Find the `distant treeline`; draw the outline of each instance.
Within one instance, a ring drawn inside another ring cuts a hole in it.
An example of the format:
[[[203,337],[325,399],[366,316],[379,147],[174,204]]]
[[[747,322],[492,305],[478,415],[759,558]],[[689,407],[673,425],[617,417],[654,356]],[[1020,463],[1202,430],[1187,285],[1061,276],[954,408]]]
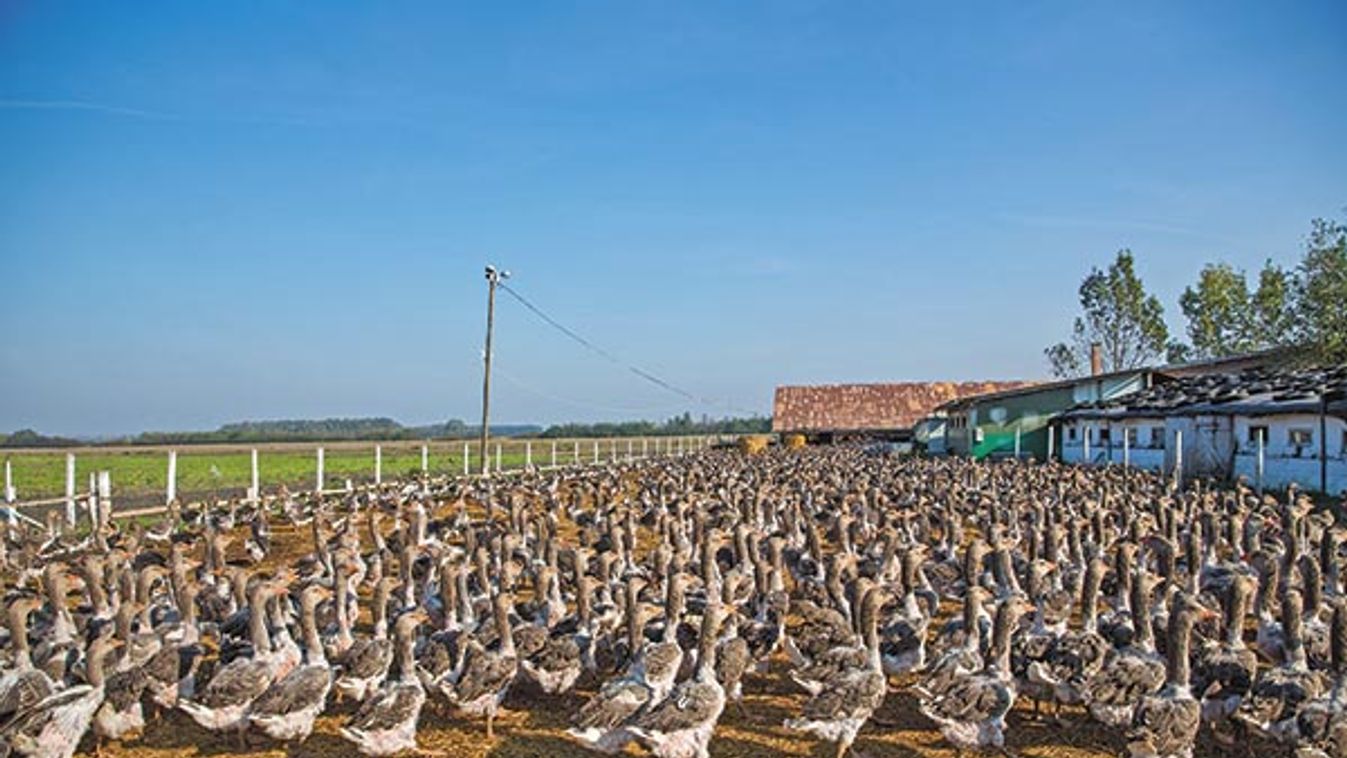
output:
[[[248,421],[226,424],[213,431],[145,432],[132,436],[97,440],[100,445],[138,445],[289,442],[358,440],[468,439],[479,435],[480,426],[470,426],[460,420],[452,419],[443,423],[410,427],[388,418],[353,418],[349,419]],[[6,437],[0,436],[0,447],[55,447],[91,444],[86,441],[42,435],[32,430],[22,430]],[[541,425],[491,425],[491,435],[503,437],[535,435],[542,431]]]
[[[480,435],[480,426],[472,426],[458,419],[422,426],[405,426],[389,417],[336,419],[247,421],[226,424],[213,431],[145,432],[132,436],[102,439],[96,442],[44,435],[30,429],[21,430],[7,436],[0,434],[0,448],[39,447],[64,447],[90,444],[107,445],[139,445],[300,442],[354,440],[387,441],[433,439],[471,439]],[[537,436],[552,438],[766,433],[770,431],[770,417],[712,419],[706,416],[696,419],[686,413],[661,422],[641,421],[586,424],[574,423],[549,426],[545,429],[539,425],[513,424],[491,425],[491,436],[502,437]]]
[[[714,419],[704,416],[700,419],[694,419],[689,412],[662,422],[640,421],[592,423],[572,423],[549,426],[540,436],[547,438],[586,437],[625,437],[714,434],[749,434],[771,432],[771,417],[756,416],[741,418],[730,418]]]

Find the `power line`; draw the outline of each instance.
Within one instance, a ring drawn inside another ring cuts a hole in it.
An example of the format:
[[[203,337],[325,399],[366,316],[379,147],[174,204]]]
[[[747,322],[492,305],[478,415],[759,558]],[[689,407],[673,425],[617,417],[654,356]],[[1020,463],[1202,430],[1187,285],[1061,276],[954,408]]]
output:
[[[499,287],[540,319],[576,343],[613,364],[625,369],[643,380],[686,399],[707,406],[715,406],[720,405],[742,413],[754,413],[727,403],[719,403],[696,395],[658,376],[633,365],[624,363],[611,353],[562,324],[504,282],[500,282]]]

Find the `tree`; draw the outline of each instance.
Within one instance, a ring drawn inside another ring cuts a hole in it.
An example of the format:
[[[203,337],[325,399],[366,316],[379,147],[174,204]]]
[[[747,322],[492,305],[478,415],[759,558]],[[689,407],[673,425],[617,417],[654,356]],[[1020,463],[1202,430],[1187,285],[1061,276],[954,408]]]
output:
[[[1128,249],[1120,250],[1107,270],[1092,269],[1079,288],[1079,297],[1083,313],[1074,320],[1071,344],[1063,342],[1046,348],[1045,353],[1056,376],[1067,377],[1081,375],[1089,364],[1090,347],[1094,343],[1100,344],[1104,371],[1117,371],[1145,366],[1165,355],[1169,345],[1168,330],[1163,317],[1163,307],[1157,297],[1147,293],[1142,282],[1135,272],[1134,257]]]
[[[1251,334],[1257,348],[1269,348],[1292,343],[1295,318],[1294,279],[1290,273],[1275,264],[1269,259],[1260,273],[1258,287],[1251,296]]]
[[[1196,287],[1186,287],[1179,300],[1181,309],[1188,320],[1187,330],[1194,356],[1201,359],[1222,357],[1247,352],[1253,348],[1253,307],[1244,272],[1236,270],[1227,263],[1207,264],[1200,273]]]
[[[1317,361],[1332,363],[1347,361],[1347,226],[1322,219],[1313,220],[1304,258],[1299,265],[1295,284],[1294,329],[1296,340]]]

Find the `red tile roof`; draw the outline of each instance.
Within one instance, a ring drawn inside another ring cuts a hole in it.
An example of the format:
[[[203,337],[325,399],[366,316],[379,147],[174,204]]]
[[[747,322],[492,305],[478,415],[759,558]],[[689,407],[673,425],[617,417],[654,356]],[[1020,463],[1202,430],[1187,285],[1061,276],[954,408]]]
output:
[[[909,429],[943,403],[963,397],[1029,386],[1035,382],[1017,381],[985,381],[981,382],[928,382],[795,386],[781,386],[776,389],[772,425],[774,432],[792,432],[886,430]]]

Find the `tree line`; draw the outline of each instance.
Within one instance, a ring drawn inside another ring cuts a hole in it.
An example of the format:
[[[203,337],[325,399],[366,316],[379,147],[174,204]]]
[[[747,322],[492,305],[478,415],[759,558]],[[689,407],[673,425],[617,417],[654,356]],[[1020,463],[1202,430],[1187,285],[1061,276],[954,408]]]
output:
[[[1132,251],[1121,249],[1106,269],[1093,268],[1077,290],[1082,313],[1073,322],[1070,340],[1051,345],[1044,351],[1055,376],[1075,377],[1089,373],[1091,344],[1099,344],[1105,372],[1133,369],[1165,362],[1174,363],[1223,357],[1276,348],[1289,348],[1311,363],[1339,363],[1347,361],[1347,225],[1331,220],[1314,219],[1300,261],[1289,269],[1268,260],[1251,283],[1249,275],[1225,262],[1207,263],[1179,298],[1179,308],[1186,321],[1185,339],[1171,337],[1160,299],[1147,291],[1136,271]]]
[[[672,417],[663,422],[641,421],[586,423],[571,423],[549,426],[540,436],[547,438],[582,437],[619,437],[718,434],[750,434],[771,432],[771,417],[757,416],[714,419],[704,415],[699,420],[686,413]]]

